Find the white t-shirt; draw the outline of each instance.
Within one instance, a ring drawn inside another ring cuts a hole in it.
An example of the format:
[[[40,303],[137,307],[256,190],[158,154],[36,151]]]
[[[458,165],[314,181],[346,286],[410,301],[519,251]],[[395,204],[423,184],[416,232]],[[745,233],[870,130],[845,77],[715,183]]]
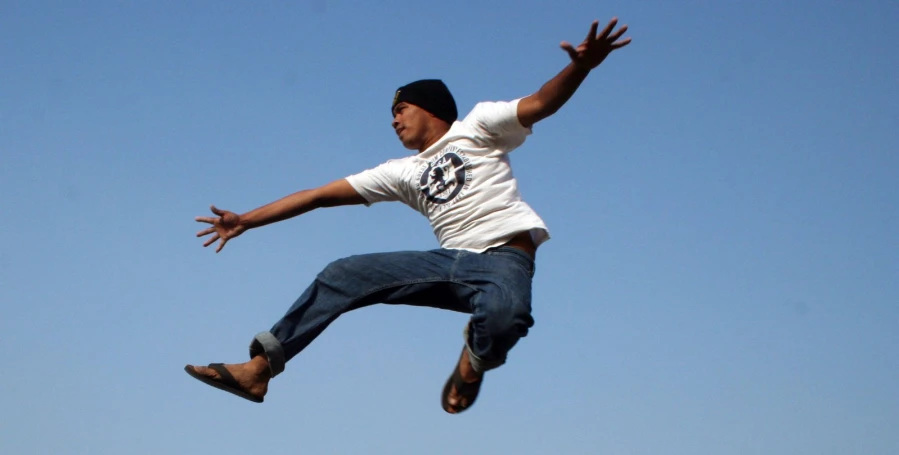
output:
[[[523,144],[531,130],[522,126],[517,117],[518,99],[510,102],[479,102],[464,119],[455,122],[444,136],[429,148],[416,155],[390,160],[376,167],[348,177],[348,181],[366,201],[366,205],[387,201],[401,201],[427,217],[442,248],[481,252],[504,243],[520,232],[530,232],[537,246],[549,239],[549,232],[543,221],[529,205],[522,200],[510,164],[508,153]]]

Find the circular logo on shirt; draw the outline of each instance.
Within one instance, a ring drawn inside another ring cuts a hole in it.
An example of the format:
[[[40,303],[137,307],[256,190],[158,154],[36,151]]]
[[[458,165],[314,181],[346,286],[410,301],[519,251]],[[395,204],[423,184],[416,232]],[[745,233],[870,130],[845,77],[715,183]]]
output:
[[[420,190],[430,202],[437,204],[444,204],[452,200],[461,192],[466,184],[467,178],[465,165],[466,161],[455,152],[447,152],[429,164],[420,177]]]

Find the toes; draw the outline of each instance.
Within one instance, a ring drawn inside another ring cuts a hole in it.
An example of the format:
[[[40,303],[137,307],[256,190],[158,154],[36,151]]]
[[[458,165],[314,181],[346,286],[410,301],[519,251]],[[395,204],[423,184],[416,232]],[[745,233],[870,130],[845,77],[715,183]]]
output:
[[[447,399],[448,404],[452,407],[454,412],[458,411],[461,408],[465,408],[467,405],[467,401],[464,397],[460,397],[458,393],[454,387],[453,387]]]
[[[196,373],[207,377],[214,378],[218,378],[218,373],[214,370],[205,366],[190,366]]]
[[[214,374],[214,371],[207,367],[203,366],[196,366],[192,368],[195,369],[193,370],[202,375],[207,376]]]

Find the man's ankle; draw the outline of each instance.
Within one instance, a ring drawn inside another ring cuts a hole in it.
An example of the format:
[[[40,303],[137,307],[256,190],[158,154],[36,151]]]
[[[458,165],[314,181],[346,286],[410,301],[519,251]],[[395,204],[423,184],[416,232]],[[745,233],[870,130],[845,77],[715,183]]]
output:
[[[463,381],[468,382],[475,382],[482,378],[483,373],[475,371],[470,361],[470,354],[466,353],[461,361],[460,366],[460,373]]]
[[[252,370],[258,374],[265,377],[266,379],[270,379],[271,375],[271,371],[269,362],[265,355],[257,355],[252,358],[247,364],[251,367]]]

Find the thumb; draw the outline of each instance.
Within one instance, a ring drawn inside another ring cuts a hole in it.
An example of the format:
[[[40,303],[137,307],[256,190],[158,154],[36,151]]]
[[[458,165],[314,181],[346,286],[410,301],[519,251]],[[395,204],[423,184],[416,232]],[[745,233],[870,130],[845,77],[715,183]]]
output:
[[[573,60],[577,58],[578,56],[576,49],[568,42],[567,41],[563,41],[560,45],[560,47],[568,53],[570,58]]]
[[[224,215],[224,211],[223,211],[219,209],[213,205],[212,204],[210,208],[213,213],[220,216]]]

